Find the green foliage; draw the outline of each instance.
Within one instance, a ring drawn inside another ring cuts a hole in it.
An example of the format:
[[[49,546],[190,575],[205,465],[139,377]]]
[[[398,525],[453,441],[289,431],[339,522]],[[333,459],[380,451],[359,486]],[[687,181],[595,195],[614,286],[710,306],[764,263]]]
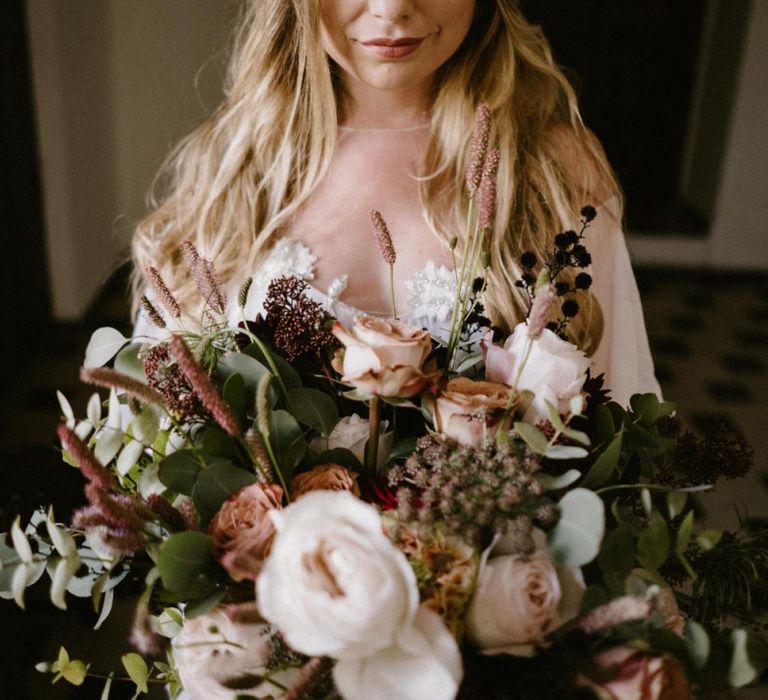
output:
[[[95,368],[103,366],[113,358],[118,352],[124,346],[129,342],[129,339],[124,337],[120,332],[113,328],[109,327],[98,328],[92,335],[86,349],[85,358],[83,364],[85,368]]]
[[[171,490],[186,495],[191,495],[198,478],[199,474],[203,467],[193,450],[186,449],[177,451],[166,457],[160,462],[158,475],[161,482]]]
[[[131,680],[135,683],[137,690],[143,693],[148,693],[148,687],[149,669],[143,657],[136,653],[131,652],[126,654],[121,657],[121,661]]]
[[[594,492],[580,488],[568,491],[558,504],[560,515],[558,523],[548,536],[548,548],[554,560],[560,564],[568,566],[582,566],[593,560],[599,552],[605,526],[605,519],[603,502]]]
[[[547,450],[549,443],[547,437],[535,426],[521,421],[513,423],[515,430],[531,449],[538,454],[542,454]]]
[[[238,467],[227,461],[221,460],[211,464],[200,471],[198,479],[192,491],[192,498],[201,517],[206,521],[214,515],[228,497],[238,490],[255,482],[256,478],[254,473]]]
[[[332,398],[327,394],[315,389],[307,388],[293,388],[288,391],[288,406],[292,414],[299,422],[308,427],[316,430],[323,435],[328,436],[339,421],[338,409]]]
[[[284,410],[280,409],[272,412],[270,418],[270,439],[274,452],[278,468],[287,484],[294,470],[306,453],[307,445],[303,432],[297,421],[291,414]]]
[[[193,586],[211,563],[212,537],[202,532],[189,531],[171,535],[160,547],[157,561],[162,581],[165,588],[176,593],[183,594]]]
[[[611,440],[607,448],[601,452],[587,473],[581,485],[584,488],[594,489],[600,486],[604,483],[612,476],[616,469],[620,458],[623,439],[623,434],[620,432]]]

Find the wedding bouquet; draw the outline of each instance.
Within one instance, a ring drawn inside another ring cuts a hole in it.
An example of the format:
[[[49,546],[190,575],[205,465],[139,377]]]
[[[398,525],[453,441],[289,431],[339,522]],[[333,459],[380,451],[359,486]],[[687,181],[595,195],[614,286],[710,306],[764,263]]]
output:
[[[142,581],[124,673],[101,671],[108,688],[122,676],[135,684],[137,697],[155,682],[194,698],[345,698],[349,700],[564,697],[687,698],[699,689],[746,685],[758,680],[766,657],[749,597],[768,570],[767,533],[728,533],[697,527],[692,494],[747,471],[752,453],[742,437],[720,430],[702,440],[680,427],[673,405],[650,394],[633,396],[627,408],[610,401],[601,377],[590,377],[588,357],[566,338],[570,321],[579,313],[579,297],[591,284],[585,234],[597,211],[584,207],[580,230],[560,233],[547,260],[524,253],[518,285],[529,300],[528,318],[503,339],[484,316],[483,299],[499,152],[488,145],[489,113],[481,106],[468,160],[469,205],[450,328],[442,338],[398,320],[393,298],[392,318],[361,316],[345,327],[293,276],[271,282],[262,315],[231,326],[213,265],[187,241],[183,250],[201,294],[200,322],[194,328],[155,268],[147,270],[154,296],[141,302],[158,329],[156,338],[127,338],[112,328],[97,329],[87,349],[81,379],[109,390],[107,398],[94,394],[81,421],[59,394],[64,419],[59,429],[64,460],[82,471],[88,503],[66,525],[56,521],[53,509],[38,511],[25,528],[18,519],[0,542],[0,594],[23,606],[25,589],[48,573],[53,605],[65,609],[67,594],[93,598],[102,624],[122,586]],[[62,648],[57,659],[38,668],[78,685],[93,671]],[[372,225],[384,262],[394,269],[396,255],[382,215],[372,212]],[[241,286],[237,305],[244,310],[251,280]]]

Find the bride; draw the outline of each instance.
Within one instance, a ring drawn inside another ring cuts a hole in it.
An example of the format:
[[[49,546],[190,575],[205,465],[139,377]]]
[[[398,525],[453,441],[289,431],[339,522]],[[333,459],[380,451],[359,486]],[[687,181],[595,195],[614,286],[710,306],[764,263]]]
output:
[[[488,103],[492,114],[491,140],[500,147],[497,207],[487,274],[486,312],[494,324],[508,331],[524,317],[527,297],[518,286],[521,252],[531,251],[544,260],[558,232],[577,227],[581,207],[594,204],[598,213],[584,240],[591,254],[594,283],[568,333],[592,359],[592,375],[604,372],[613,397],[624,404],[633,392],[658,392],[637,291],[621,227],[622,201],[619,187],[596,137],[583,125],[572,88],[554,62],[545,37],[524,18],[515,0],[247,0],[230,68],[226,98],[214,114],[179,145],[161,174],[168,188],[154,210],[139,226],[133,243],[136,299],[146,291],[145,270],[155,265],[181,302],[194,300],[195,287],[177,253],[187,238],[215,265],[224,283],[234,291],[249,274],[255,277],[246,308],[252,317],[260,308],[269,280],[285,273],[303,277],[340,317],[359,312],[384,313],[390,298],[388,270],[378,256],[370,229],[369,210],[381,210],[397,250],[396,295],[401,317],[434,330],[446,325],[449,305],[439,303],[453,292],[449,240],[462,231],[466,202],[463,188],[467,149],[477,104]],[[152,333],[147,319],[141,314],[136,332]]]

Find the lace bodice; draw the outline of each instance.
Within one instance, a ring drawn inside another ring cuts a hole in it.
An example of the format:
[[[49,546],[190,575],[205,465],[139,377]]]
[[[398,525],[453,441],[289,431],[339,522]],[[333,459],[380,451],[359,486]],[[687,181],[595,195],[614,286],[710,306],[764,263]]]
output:
[[[592,291],[602,308],[604,327],[602,339],[591,360],[593,375],[604,373],[613,398],[625,406],[632,394],[650,392],[662,395],[655,375],[639,295],[618,213],[618,202],[615,198],[603,203],[598,209],[598,217],[588,231],[586,242],[594,260],[591,269],[594,280]],[[347,275],[335,277],[324,291],[313,286],[317,258],[308,246],[296,239],[286,238],[276,243],[258,270],[243,271],[242,277],[233,280],[229,290],[228,320],[235,326],[243,319],[243,310],[236,304],[238,288],[248,274],[254,275],[245,308],[245,318],[252,319],[261,311],[270,281],[283,275],[294,275],[308,282],[310,295],[325,306],[329,313],[346,325],[351,324],[357,314],[371,312],[354,307],[343,300]],[[456,282],[452,270],[428,260],[405,285],[407,300],[402,320],[425,328],[435,337],[445,340],[447,336]],[[137,320],[135,336],[156,337],[160,333],[142,312]]]
[[[360,313],[372,313],[346,303],[342,298],[346,287],[347,275],[341,275],[332,280],[327,290],[321,290],[314,286],[316,257],[304,242],[293,239],[282,239],[275,244],[268,254],[254,278],[243,310],[235,305],[230,305],[228,317],[230,324],[234,325],[243,320],[243,311],[247,320],[264,311],[263,306],[270,282],[280,276],[293,275],[307,282],[309,295],[324,306],[329,313],[345,325],[350,325]],[[432,261],[428,261],[423,268],[404,284],[407,294],[406,313],[400,315],[401,319],[409,323],[426,328],[435,337],[443,340],[447,338],[456,286],[455,273],[443,265],[437,265]],[[237,295],[237,285],[232,286],[229,297]]]

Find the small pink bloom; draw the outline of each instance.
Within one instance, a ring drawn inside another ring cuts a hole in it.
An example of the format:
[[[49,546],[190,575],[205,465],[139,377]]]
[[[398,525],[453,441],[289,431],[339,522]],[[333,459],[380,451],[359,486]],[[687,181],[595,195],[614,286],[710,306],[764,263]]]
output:
[[[214,555],[225,570],[237,581],[247,579],[256,580],[266,557],[269,553],[275,530],[269,515],[269,510],[280,509],[283,492],[281,486],[256,483],[241,489],[230,496],[210,522],[209,529],[214,541]]]

